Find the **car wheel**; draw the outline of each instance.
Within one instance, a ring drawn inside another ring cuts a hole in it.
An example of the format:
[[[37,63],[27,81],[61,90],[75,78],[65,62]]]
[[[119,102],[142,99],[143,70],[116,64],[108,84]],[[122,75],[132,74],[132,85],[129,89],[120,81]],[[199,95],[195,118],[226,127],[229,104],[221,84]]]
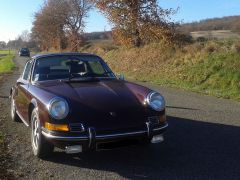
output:
[[[34,155],[40,158],[43,158],[49,155],[53,152],[54,146],[48,142],[42,134],[41,131],[41,127],[40,122],[38,116],[37,110],[35,108],[32,112],[31,119],[31,142]]]
[[[19,122],[20,121],[19,117],[16,112],[16,109],[15,102],[12,96],[11,97],[11,106],[10,104],[11,108],[11,117],[14,122]]]

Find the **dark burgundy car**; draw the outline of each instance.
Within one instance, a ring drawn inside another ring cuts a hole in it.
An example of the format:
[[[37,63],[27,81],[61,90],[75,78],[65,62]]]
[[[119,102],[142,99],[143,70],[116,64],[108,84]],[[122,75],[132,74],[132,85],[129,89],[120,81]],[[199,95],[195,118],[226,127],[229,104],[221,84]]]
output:
[[[89,150],[97,150],[106,149],[140,143],[157,143],[163,141],[163,134],[168,125],[166,121],[165,108],[165,102],[162,95],[145,87],[117,78],[104,61],[100,57],[91,54],[73,53],[62,53],[58,54],[37,55],[27,62],[23,73],[11,90],[11,116],[14,121],[21,119],[25,125],[31,127],[31,141],[34,154],[39,157],[43,157],[51,153],[55,146],[63,149],[68,153],[77,153]]]

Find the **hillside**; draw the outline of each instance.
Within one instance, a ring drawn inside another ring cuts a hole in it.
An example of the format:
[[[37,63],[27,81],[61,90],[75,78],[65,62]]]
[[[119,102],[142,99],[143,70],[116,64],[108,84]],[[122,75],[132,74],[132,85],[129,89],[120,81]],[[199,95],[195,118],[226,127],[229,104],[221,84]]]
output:
[[[230,30],[234,32],[240,32],[240,16],[227,16],[229,17],[215,18],[202,20],[198,22],[195,22],[182,24],[180,28],[178,29],[182,32],[187,33],[198,31],[206,31],[225,30]]]

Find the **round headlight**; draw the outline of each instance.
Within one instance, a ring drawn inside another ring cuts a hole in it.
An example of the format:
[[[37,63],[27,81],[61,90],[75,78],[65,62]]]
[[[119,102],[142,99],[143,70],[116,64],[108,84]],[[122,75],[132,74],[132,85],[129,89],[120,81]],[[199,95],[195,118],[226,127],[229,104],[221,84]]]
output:
[[[157,111],[161,111],[165,109],[165,102],[164,97],[160,94],[156,92],[153,92],[149,93],[146,100],[149,106],[153,109]]]
[[[48,107],[48,110],[50,114],[53,118],[58,120],[63,119],[68,115],[69,111],[68,103],[66,102],[67,101],[61,98],[57,97],[50,100]]]

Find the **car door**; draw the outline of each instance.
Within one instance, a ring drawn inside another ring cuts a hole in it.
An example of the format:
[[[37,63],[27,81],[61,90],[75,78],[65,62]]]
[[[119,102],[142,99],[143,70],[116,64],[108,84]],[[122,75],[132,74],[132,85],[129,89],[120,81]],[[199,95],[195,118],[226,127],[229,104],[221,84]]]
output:
[[[16,97],[16,102],[15,102],[18,113],[18,114],[21,118],[23,120],[28,124],[28,109],[29,99],[30,99],[28,91],[30,79],[31,72],[33,61],[28,61],[25,66],[23,73],[21,76],[17,81],[16,90],[17,90]]]

